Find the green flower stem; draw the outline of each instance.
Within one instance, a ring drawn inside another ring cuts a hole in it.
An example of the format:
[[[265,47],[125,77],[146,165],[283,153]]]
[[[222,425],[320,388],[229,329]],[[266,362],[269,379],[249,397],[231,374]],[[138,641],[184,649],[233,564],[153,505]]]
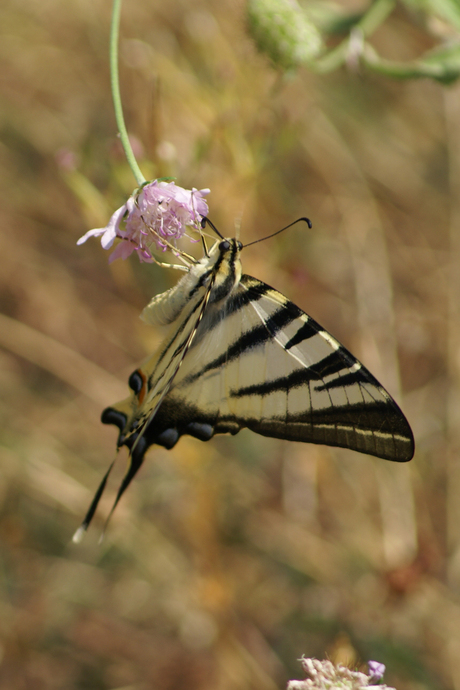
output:
[[[373,33],[386,19],[396,7],[396,0],[375,0],[367,12],[363,16],[357,26],[362,32],[365,37]]]
[[[396,0],[375,0],[370,7],[368,11],[364,14],[359,22],[355,25],[355,29],[360,31],[363,39],[373,33],[385,20],[394,9],[396,5]],[[318,73],[328,73],[340,67],[346,60],[349,50],[349,38],[347,37],[342,43],[311,65],[311,68]]]
[[[121,6],[122,0],[114,0],[112,11],[112,18],[110,38],[110,60],[111,82],[112,95],[116,120],[117,125],[121,142],[128,162],[139,186],[145,183],[146,181],[137,163],[130,143],[124,119],[119,84],[118,59],[118,49],[119,29]]]
[[[372,71],[391,77],[401,79],[430,78],[447,82],[451,79],[457,78],[459,73],[459,65],[454,66],[449,70],[449,64],[444,64],[441,62],[433,62],[431,63],[427,60],[420,60],[403,63],[402,62],[392,61],[381,58],[371,46],[367,45],[365,48],[361,57],[362,64]]]

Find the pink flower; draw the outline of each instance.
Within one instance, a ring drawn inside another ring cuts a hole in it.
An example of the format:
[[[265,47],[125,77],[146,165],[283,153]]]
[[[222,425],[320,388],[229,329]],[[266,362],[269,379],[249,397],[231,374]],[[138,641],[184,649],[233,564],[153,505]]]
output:
[[[185,232],[186,226],[190,226],[199,231],[202,217],[208,214],[208,205],[203,197],[209,193],[210,189],[196,190],[185,190],[174,183],[155,180],[144,185],[133,193],[126,203],[114,213],[106,227],[91,230],[78,240],[77,245],[83,244],[89,237],[101,236],[101,244],[104,249],[110,249],[117,238],[122,240],[109,257],[109,263],[119,258],[125,259],[135,250],[141,262],[153,262],[151,251],[155,249],[164,251],[169,248],[175,248],[177,240],[181,238]]]
[[[382,680],[386,668],[384,664],[376,661],[368,661],[368,665],[370,680],[373,682]]]

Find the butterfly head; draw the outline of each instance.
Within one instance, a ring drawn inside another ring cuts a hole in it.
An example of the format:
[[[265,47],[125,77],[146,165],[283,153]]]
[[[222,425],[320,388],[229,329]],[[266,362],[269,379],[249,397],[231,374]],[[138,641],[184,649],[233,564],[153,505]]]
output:
[[[210,302],[217,302],[229,295],[232,290],[236,288],[241,279],[242,271],[240,257],[240,253],[243,246],[239,240],[232,238],[225,238],[220,241],[215,243],[211,249],[207,258],[208,266],[207,271],[212,277],[212,290],[210,296]]]
[[[223,253],[234,250],[235,247],[238,252],[242,251],[243,245],[239,240],[235,239],[223,239],[218,245],[219,252]]]

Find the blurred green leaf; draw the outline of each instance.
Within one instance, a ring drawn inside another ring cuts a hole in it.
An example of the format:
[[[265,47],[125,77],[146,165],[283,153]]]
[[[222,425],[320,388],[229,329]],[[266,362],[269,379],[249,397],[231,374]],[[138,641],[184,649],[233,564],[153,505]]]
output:
[[[412,11],[422,11],[428,14],[435,14],[460,31],[460,3],[456,0],[403,0],[405,5]]]
[[[426,53],[420,60],[405,62],[392,61],[381,58],[371,46],[366,45],[362,58],[365,65],[372,70],[391,77],[404,79],[425,78],[430,78],[445,84],[449,84],[455,81],[460,75],[460,42],[443,46]]]
[[[302,7],[322,33],[333,35],[341,35],[346,34],[358,23],[359,23],[364,15],[364,12],[346,12],[346,8],[342,4],[331,2],[309,2],[306,0],[300,3]]]
[[[448,84],[456,80],[460,74],[460,41],[452,44],[443,46],[427,53],[421,62],[422,71],[425,67],[427,71],[427,76],[431,76],[438,81]],[[437,75],[430,74],[431,68],[437,69]]]

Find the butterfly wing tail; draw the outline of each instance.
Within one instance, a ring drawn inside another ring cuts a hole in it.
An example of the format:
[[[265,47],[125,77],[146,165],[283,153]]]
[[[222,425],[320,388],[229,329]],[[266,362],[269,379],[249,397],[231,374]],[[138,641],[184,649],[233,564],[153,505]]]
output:
[[[113,460],[101,482],[82,523],[75,533],[72,539],[74,543],[79,543],[82,539],[89,526],[90,523],[94,515],[101,497],[104,491],[107,481],[116,460]]]

